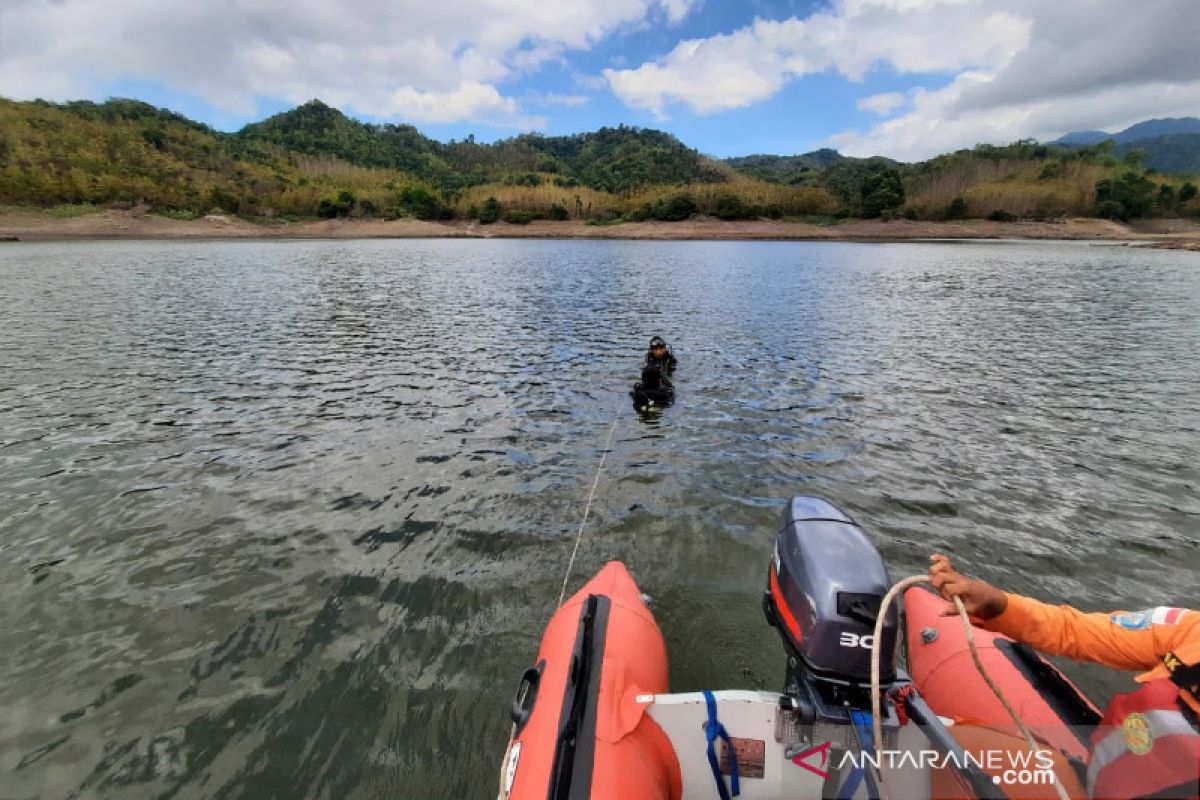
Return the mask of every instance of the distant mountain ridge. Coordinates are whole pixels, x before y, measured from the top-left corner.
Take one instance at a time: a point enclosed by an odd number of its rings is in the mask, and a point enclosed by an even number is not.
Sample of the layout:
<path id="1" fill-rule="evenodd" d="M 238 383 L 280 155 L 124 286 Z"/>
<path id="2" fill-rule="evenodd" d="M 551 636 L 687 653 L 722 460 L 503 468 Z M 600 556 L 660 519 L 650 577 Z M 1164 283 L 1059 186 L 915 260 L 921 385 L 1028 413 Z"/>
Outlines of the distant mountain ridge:
<path id="1" fill-rule="evenodd" d="M 1117 155 L 1124 155 L 1134 150 L 1143 152 L 1143 163 L 1148 167 L 1162 172 L 1180 174 L 1200 174 L 1200 118 L 1192 117 L 1153 119 L 1137 123 L 1117 133 L 1110 133 L 1103 131 L 1081 131 L 1068 133 L 1050 143 L 1068 147 L 1084 147 L 1096 145 L 1106 141 L 1113 141 Z"/>
<path id="2" fill-rule="evenodd" d="M 1144 165 L 1160 172 L 1184 175 L 1200 175 L 1200 117 L 1154 119 L 1139 122 L 1117 133 L 1095 130 L 1070 132 L 1047 144 L 1053 146 L 1072 148 L 1090 147 L 1112 140 L 1115 154 L 1122 156 L 1132 150 L 1142 151 Z M 845 165 L 871 162 L 895 165 L 894 161 L 881 157 L 862 159 L 845 156 L 832 149 L 825 148 L 807 153 L 792 155 L 756 154 L 725 159 L 725 163 L 744 174 L 773 183 L 796 186 L 815 185 L 824 171 Z"/>
<path id="3" fill-rule="evenodd" d="M 1138 123 L 1117 134 L 1115 138 L 1118 143 L 1123 143 L 1178 134 L 1195 134 L 1200 133 L 1200 118 L 1192 117 L 1183 118 L 1167 118 L 1150 120 Z"/>
<path id="4" fill-rule="evenodd" d="M 1084 131 L 1070 132 L 1051 142 L 1052 144 L 1074 146 L 1087 146 L 1099 143 L 1113 138 L 1113 134 L 1098 130 L 1092 130 L 1090 131 Z"/>
<path id="5" fill-rule="evenodd" d="M 1117 133 L 1110 133 L 1100 130 L 1071 132 L 1055 140 L 1050 144 L 1077 145 L 1089 145 L 1112 139 L 1116 144 L 1125 144 L 1177 134 L 1200 134 L 1200 118 L 1194 117 L 1152 119 L 1137 123 Z"/>

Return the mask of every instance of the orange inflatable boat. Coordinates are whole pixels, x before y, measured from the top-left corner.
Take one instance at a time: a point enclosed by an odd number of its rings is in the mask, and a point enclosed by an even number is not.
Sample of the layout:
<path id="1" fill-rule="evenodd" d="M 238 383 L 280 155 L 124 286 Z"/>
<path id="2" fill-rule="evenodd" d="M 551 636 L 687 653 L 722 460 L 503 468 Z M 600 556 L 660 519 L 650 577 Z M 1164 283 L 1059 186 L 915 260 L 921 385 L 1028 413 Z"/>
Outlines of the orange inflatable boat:
<path id="1" fill-rule="evenodd" d="M 645 713 L 647 705 L 635 701 L 639 695 L 666 693 L 668 675 L 663 637 L 624 564 L 612 561 L 551 616 L 534 666 L 525 672 L 512 706 L 515 735 L 505 763 L 505 790 L 515 800 L 558 798 L 679 798 L 680 772 L 668 739 L 658 725 Z"/>
<path id="2" fill-rule="evenodd" d="M 977 630 L 976 638 L 985 667 L 1047 749 L 1038 764 L 1045 780 L 1007 785 L 1008 776 L 1039 778 L 1038 770 L 977 763 L 981 751 L 999 753 L 1001 762 L 1027 763 L 1031 752 L 973 664 L 957 617 L 941 617 L 942 600 L 920 588 L 905 595 L 905 625 L 893 607 L 874 640 L 876 617 L 891 582 L 878 553 L 863 530 L 846 514 L 820 497 L 792 497 L 782 517 L 761 600 L 768 622 L 778 630 L 785 655 L 782 692 L 732 690 L 668 693 L 667 657 L 663 637 L 625 566 L 610 561 L 550 618 L 535 661 L 522 677 L 510 710 L 515 730 L 501 767 L 499 800 L 726 800 L 928 798 L 1057 798 L 1059 790 L 1082 797 L 1078 769 L 1087 753 L 1082 729 L 1099 718 L 1095 707 L 1056 670 L 1031 651 L 1004 638 Z M 872 741 L 870 661 L 874 650 L 879 652 L 883 693 L 880 749 Z M 894 660 L 900 634 L 906 633 L 911 677 Z"/>

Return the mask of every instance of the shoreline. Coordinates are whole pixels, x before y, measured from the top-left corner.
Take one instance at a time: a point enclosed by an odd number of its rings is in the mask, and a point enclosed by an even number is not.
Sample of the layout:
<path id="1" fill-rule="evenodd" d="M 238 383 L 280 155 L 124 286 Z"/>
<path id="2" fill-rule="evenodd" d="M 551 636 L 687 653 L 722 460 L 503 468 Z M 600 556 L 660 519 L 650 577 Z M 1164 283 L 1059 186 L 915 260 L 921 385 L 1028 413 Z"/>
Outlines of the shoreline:
<path id="1" fill-rule="evenodd" d="M 210 215 L 194 220 L 175 220 L 147 213 L 123 210 L 105 210 L 76 217 L 58 218 L 34 211 L 0 213 L 0 241 L 57 241 L 99 239 L 203 240 L 208 239 L 506 238 L 650 240 L 679 241 L 821 241 L 893 242 L 939 239 L 951 240 L 1048 239 L 1113 242 L 1200 251 L 1200 220 L 1171 219 L 1138 221 L 1132 224 L 1089 218 L 1068 219 L 1056 222 L 964 220 L 937 222 L 898 220 L 850 220 L 830 225 L 764 219 L 731 221 L 700 217 L 678 222 L 632 222 L 613 225 L 591 225 L 579 220 L 556 221 L 538 220 L 522 226 L 498 221 L 488 226 L 472 221 L 431 222 L 412 219 L 337 219 L 296 222 L 253 222 L 227 215 Z"/>

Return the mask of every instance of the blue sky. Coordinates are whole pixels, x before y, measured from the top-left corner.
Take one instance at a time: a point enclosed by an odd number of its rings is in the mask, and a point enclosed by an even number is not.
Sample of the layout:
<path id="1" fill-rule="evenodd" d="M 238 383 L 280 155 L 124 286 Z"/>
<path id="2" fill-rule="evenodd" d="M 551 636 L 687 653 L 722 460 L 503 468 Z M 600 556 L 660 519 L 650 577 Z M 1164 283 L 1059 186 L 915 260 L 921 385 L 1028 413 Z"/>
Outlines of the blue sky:
<path id="1" fill-rule="evenodd" d="M 109 96 L 137 97 L 228 131 L 316 97 L 362 120 L 412 123 L 432 137 L 492 140 L 533 129 L 553 136 L 622 123 L 666 129 L 700 151 L 721 157 L 762 152 L 792 154 L 830 146 L 855 155 L 880 154 L 910 160 L 980 143 L 1054 137 L 1071 129 L 1119 129 L 1147 117 L 1200 115 L 1200 61 L 1194 54 L 1200 23 L 1191 0 L 1150 0 L 1133 8 L 1122 0 L 1093 0 L 1088 5 L 1002 0 L 555 0 L 358 0 L 350 10 L 308 0 L 57 0 L 8 0 L 0 14 L 0 95 L 16 99 L 103 99 Z"/>

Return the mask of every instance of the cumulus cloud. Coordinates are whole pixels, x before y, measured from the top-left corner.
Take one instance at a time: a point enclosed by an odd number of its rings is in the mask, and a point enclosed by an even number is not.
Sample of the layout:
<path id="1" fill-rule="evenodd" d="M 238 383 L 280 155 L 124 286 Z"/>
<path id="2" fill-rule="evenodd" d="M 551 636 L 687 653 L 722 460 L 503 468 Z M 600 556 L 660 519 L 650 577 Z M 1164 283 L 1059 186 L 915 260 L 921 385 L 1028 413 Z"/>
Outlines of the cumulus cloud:
<path id="1" fill-rule="evenodd" d="M 886 116 L 905 104 L 905 95 L 899 92 L 889 92 L 860 98 L 857 102 L 857 108 L 863 110 Z"/>
<path id="2" fill-rule="evenodd" d="M 742 29 L 704 39 L 683 41 L 661 58 L 630 69 L 610 69 L 603 72 L 613 92 L 627 104 L 663 116 L 675 104 L 702 115 L 747 106 L 773 96 L 789 82 L 816 72 L 833 72 L 857 82 L 876 69 L 927 76 L 941 88 L 862 96 L 857 108 L 886 116 L 903 108 L 903 113 L 859 131 L 844 131 L 828 141 L 852 155 L 882 154 L 905 159 L 921 159 L 950 149 L 1030 137 L 1048 139 L 1071 130 L 1097 128 L 1115 130 L 1148 117 L 1194 115 L 1200 110 L 1200 57 L 1196 57 L 1200 26 L 1195 0 L 1149 0 L 1135 5 L 1122 0 L 1094 0 L 1085 6 L 1041 0 L 835 0 L 825 11 L 778 21 L 757 20 Z"/>
<path id="3" fill-rule="evenodd" d="M 1150 0 L 1134 5 L 1118 0 L 1092 0 L 1085 13 L 1066 4 L 1018 0 L 1014 8 L 1033 22 L 1031 42 L 998 70 L 990 81 L 963 95 L 958 106 L 965 110 L 1039 101 L 1125 86 L 1185 82 L 1200 78 L 1200 7 L 1192 0 Z"/>
<path id="4" fill-rule="evenodd" d="M 582 49 L 630 25 L 643 24 L 652 19 L 679 21 L 696 6 L 696 0 L 560 0 L 550 3 L 533 0 L 360 0 L 352 7 L 309 0 L 104 0 L 5 0 L 0 17 L 0 95 L 24 100 L 36 97 L 57 100 L 94 96 L 106 83 L 119 80 L 150 81 L 199 98 L 222 111 L 251 114 L 263 97 L 297 103 L 316 97 L 365 115 L 416 113 L 425 121 L 475 120 L 518 127 L 537 124 L 538 118 L 521 114 L 515 99 L 503 96 L 500 86 L 576 49 Z"/>
<path id="5" fill-rule="evenodd" d="M 1151 117 L 1195 115 L 1200 106 L 1200 81 L 1140 83 L 1134 91 L 1125 86 L 1108 87 L 1051 99 L 1001 104 L 984 109 L 964 112 L 959 108 L 963 97 L 989 84 L 995 77 L 986 73 L 970 72 L 959 76 L 951 85 L 937 91 L 915 91 L 911 111 L 864 131 L 849 131 L 832 136 L 829 143 L 848 155 L 864 156 L 882 154 L 902 160 L 922 160 L 941 153 L 981 143 L 1005 143 L 1027 138 L 1049 141 L 1073 129 L 1106 129 L 1115 131 Z"/>
<path id="6" fill-rule="evenodd" d="M 1196 115 L 1200 108 L 1200 64 L 1195 43 L 1200 37 L 1200 19 L 1191 0 L 1155 0 L 1133 7 L 1117 0 L 1093 0 L 1086 13 L 1067 11 L 1060 5 L 1023 0 L 1005 6 L 1032 21 L 1030 44 L 991 69 L 963 72 L 941 90 L 916 93 L 910 111 L 864 131 L 847 131 L 832 137 L 831 143 L 854 155 L 883 153 L 911 161 L 982 142 L 1002 143 L 1022 138 L 1052 139 L 1074 129 L 1105 129 L 1115 131 L 1151 117 Z"/>
<path id="7" fill-rule="evenodd" d="M 487 123 L 508 124 L 527 129 L 544 127 L 545 119 L 536 117 L 523 117 L 514 98 L 503 97 L 494 86 L 474 81 L 463 81 L 454 89 L 444 92 L 424 91 L 410 86 L 400 87 L 391 93 L 386 111 L 406 121 L 430 123 L 445 123 L 465 119 L 475 120 Z"/>
<path id="8" fill-rule="evenodd" d="M 677 23 L 681 21 L 699 5 L 699 0 L 661 0 L 661 5 L 668 19 L 672 23 Z"/>
<path id="9" fill-rule="evenodd" d="M 627 104 L 662 115 L 670 103 L 680 103 L 701 114 L 743 107 L 773 96 L 789 81 L 812 73 L 832 71 L 858 81 L 873 67 L 885 64 L 901 72 L 940 72 L 1003 64 L 1028 44 L 1030 22 L 1000 9 L 987 9 L 981 0 L 839 0 L 830 10 L 779 21 L 755 19 L 752 24 L 731 33 L 683 41 L 664 57 L 631 69 L 606 69 L 603 73 L 615 94 Z"/>

